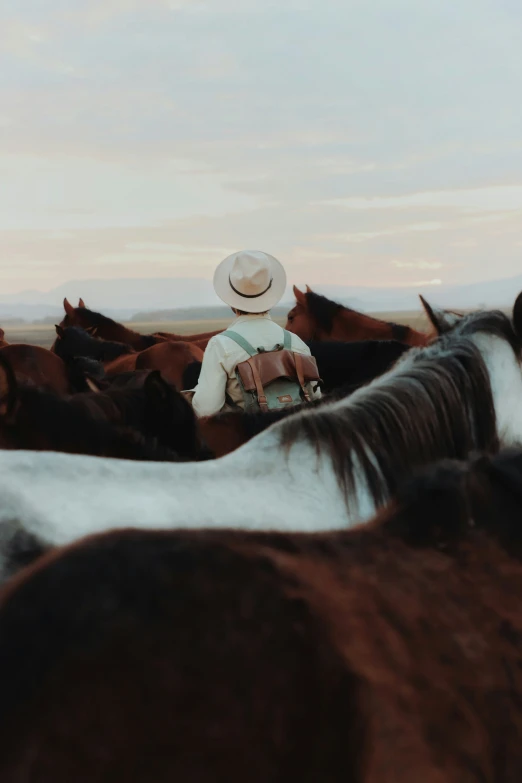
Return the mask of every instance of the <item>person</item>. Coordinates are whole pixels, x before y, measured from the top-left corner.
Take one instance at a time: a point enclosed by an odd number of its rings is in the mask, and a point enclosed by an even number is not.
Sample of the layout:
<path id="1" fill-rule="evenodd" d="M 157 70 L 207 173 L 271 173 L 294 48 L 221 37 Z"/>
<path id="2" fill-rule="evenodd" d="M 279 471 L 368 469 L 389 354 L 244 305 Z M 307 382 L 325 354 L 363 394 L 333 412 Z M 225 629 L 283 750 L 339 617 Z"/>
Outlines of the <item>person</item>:
<path id="1" fill-rule="evenodd" d="M 236 316 L 230 328 L 257 349 L 273 350 L 275 345 L 283 343 L 284 330 L 271 319 L 270 311 L 283 297 L 286 287 L 286 273 L 280 261 L 265 252 L 244 250 L 230 255 L 219 264 L 214 274 L 214 288 L 221 300 L 231 307 Z M 210 339 L 205 352 L 198 383 L 191 402 L 198 417 L 214 415 L 224 409 L 236 406 L 244 410 L 243 396 L 235 373 L 237 365 L 250 358 L 248 352 L 225 334 L 219 334 Z M 310 356 L 309 347 L 295 334 L 291 334 L 291 351 Z M 309 392 L 311 398 L 322 396 L 320 390 L 310 385 Z"/>

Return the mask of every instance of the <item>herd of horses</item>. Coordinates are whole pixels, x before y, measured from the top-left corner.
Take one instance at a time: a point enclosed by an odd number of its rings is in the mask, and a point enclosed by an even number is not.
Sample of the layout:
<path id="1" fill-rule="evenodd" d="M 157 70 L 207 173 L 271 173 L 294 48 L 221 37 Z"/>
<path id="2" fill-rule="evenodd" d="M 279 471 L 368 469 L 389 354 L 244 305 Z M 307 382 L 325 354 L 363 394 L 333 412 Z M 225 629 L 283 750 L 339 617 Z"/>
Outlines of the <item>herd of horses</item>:
<path id="1" fill-rule="evenodd" d="M 438 310 L 422 300 L 431 327 L 427 334 L 360 314 L 308 290 L 293 289 L 297 300 L 286 325 L 308 343 L 317 362 L 324 389 L 322 399 L 272 413 L 227 412 L 198 420 L 182 392 L 196 385 L 205 346 L 212 335 L 139 334 L 84 306 L 67 302 L 52 350 L 0 341 L 0 780 L 4 783 L 160 783 L 311 782 L 346 783 L 520 783 L 522 776 L 522 293 L 516 298 L 511 316 L 497 310 L 463 314 Z"/>

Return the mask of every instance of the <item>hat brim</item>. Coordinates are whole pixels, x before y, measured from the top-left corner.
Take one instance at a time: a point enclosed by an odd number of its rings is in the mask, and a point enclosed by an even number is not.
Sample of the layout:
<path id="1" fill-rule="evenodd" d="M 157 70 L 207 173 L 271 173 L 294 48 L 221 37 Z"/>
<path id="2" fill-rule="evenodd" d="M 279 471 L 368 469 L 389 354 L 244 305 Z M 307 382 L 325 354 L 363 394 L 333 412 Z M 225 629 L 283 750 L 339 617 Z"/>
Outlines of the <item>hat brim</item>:
<path id="1" fill-rule="evenodd" d="M 287 280 L 285 270 L 279 261 L 269 254 L 265 254 L 271 266 L 272 284 L 269 290 L 260 296 L 255 298 L 244 297 L 234 291 L 230 284 L 229 277 L 237 254 L 233 254 L 222 261 L 216 269 L 214 276 L 214 289 L 219 298 L 226 304 L 233 308 L 249 313 L 261 313 L 271 309 L 280 302 L 285 292 Z"/>

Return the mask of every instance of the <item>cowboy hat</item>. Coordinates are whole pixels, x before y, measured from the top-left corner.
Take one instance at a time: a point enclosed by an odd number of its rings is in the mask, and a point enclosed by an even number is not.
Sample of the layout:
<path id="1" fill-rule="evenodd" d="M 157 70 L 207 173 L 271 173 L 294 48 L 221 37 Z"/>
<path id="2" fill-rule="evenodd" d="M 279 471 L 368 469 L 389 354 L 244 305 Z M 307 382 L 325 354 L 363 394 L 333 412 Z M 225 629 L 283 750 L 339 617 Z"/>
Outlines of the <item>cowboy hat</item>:
<path id="1" fill-rule="evenodd" d="M 260 313 L 271 309 L 281 300 L 286 288 L 286 274 L 282 265 L 277 259 L 270 255 L 261 251 L 250 251 L 246 250 L 234 253 L 222 261 L 217 268 L 214 275 L 214 288 L 219 298 L 232 308 L 251 313 Z"/>

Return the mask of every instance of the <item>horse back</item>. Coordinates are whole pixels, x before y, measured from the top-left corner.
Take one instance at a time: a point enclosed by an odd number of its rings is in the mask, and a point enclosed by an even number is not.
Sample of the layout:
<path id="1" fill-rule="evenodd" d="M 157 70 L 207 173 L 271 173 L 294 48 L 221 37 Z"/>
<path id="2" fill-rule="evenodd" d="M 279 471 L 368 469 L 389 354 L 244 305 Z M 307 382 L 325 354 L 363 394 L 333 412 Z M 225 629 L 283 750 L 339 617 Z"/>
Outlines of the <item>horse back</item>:
<path id="1" fill-rule="evenodd" d="M 18 380 L 39 387 L 47 388 L 61 395 L 67 394 L 70 389 L 70 381 L 65 363 L 57 355 L 46 349 L 39 346 L 24 344 L 11 344 L 1 348 L 2 354 L 10 363 Z"/>

